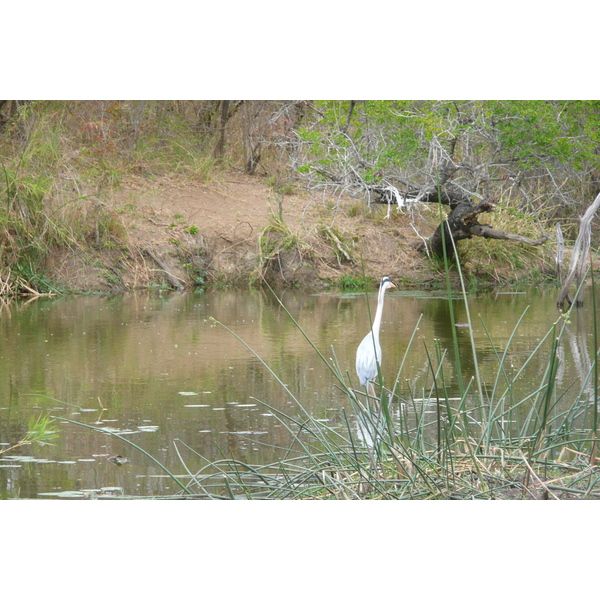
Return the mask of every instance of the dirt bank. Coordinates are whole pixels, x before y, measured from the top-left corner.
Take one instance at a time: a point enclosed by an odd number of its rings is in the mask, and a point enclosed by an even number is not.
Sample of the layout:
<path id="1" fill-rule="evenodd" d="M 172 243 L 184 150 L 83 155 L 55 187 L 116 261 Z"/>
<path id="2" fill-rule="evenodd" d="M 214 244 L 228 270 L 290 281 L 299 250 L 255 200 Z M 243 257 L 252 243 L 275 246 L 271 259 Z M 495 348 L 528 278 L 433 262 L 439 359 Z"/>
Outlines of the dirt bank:
<path id="1" fill-rule="evenodd" d="M 426 206 L 412 213 L 400 214 L 383 206 L 368 207 L 355 200 L 298 191 L 285 195 L 276 193 L 265 179 L 231 171 L 222 173 L 209 182 L 199 183 L 171 177 L 150 182 L 142 178 L 130 177 L 118 188 L 105 195 L 99 203 L 119 226 L 113 243 L 97 246 L 93 252 L 61 251 L 54 253 L 48 271 L 54 279 L 73 290 L 106 292 L 158 286 L 191 288 L 196 285 L 247 285 L 265 278 L 272 284 L 317 289 L 337 282 L 345 276 L 379 278 L 386 275 L 405 285 L 431 286 L 444 281 L 438 268 L 414 249 L 419 235 L 429 237 L 436 227 L 435 211 Z"/>

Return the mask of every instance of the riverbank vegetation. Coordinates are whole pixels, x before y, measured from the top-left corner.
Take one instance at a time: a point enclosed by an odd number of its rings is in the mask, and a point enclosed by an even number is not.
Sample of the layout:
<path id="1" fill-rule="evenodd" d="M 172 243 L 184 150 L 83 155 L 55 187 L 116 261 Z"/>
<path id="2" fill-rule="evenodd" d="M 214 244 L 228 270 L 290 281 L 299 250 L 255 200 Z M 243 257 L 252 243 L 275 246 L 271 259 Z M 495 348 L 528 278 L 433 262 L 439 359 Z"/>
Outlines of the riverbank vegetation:
<path id="1" fill-rule="evenodd" d="M 457 240 L 457 251 L 468 280 L 476 286 L 555 277 L 553 233 L 558 222 L 568 246 L 577 236 L 579 218 L 599 191 L 600 104 L 589 101 L 228 101 L 3 101 L 0 106 L 0 237 L 2 241 L 0 291 L 3 295 L 90 291 L 67 270 L 63 273 L 57 264 L 77 255 L 81 268 L 100 272 L 104 291 L 151 285 L 261 285 L 264 280 L 280 285 L 330 285 L 382 275 L 367 270 L 396 260 L 395 272 L 385 272 L 408 285 L 427 285 L 440 280 L 440 258 L 433 243 L 435 231 L 459 202 L 485 206 L 485 223 L 473 218 Z M 133 217 L 140 213 L 135 194 L 144 184 L 161 185 L 167 177 L 174 187 L 217 181 L 231 171 L 242 172 L 269 190 L 259 200 L 273 218 L 261 228 L 251 227 L 252 248 L 242 266 L 238 255 L 221 267 L 224 250 L 213 243 L 202 222 L 186 224 L 176 210 L 160 232 L 170 250 L 161 254 L 131 241 Z M 305 226 L 302 235 L 290 230 L 292 197 L 301 198 L 305 206 L 320 205 L 313 222 Z M 505 239 L 489 239 L 489 234 L 507 233 Z M 597 244 L 598 229 L 594 224 L 591 243 Z"/>

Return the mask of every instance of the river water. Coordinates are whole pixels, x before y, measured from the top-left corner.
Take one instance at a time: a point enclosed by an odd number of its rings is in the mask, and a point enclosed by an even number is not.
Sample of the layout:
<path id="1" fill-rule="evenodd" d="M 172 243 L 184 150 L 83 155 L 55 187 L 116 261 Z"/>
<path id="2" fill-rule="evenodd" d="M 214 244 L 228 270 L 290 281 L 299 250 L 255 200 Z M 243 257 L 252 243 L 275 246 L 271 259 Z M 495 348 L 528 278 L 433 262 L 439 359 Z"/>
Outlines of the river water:
<path id="1" fill-rule="evenodd" d="M 295 398 L 314 417 L 335 426 L 343 426 L 348 401 L 327 364 L 337 363 L 352 385 L 358 386 L 354 365 L 356 347 L 369 328 L 370 312 L 374 317 L 376 294 L 320 293 L 285 291 L 279 295 L 291 318 L 270 291 L 221 291 L 161 294 L 133 293 L 115 297 L 97 296 L 37 299 L 5 305 L 0 313 L 0 498 L 72 498 L 167 495 L 180 491 L 176 484 L 142 453 L 116 437 L 66 421 L 54 422 L 60 436 L 49 444 L 14 445 L 24 438 L 33 419 L 48 414 L 119 433 L 161 462 L 172 472 L 181 476 L 225 455 L 249 464 L 263 464 L 277 460 L 289 442 L 290 431 L 277 419 L 277 410 L 292 415 L 299 411 Z M 476 374 L 466 305 L 459 296 L 453 300 L 462 382 L 458 379 L 449 302 L 445 294 L 393 291 L 387 294 L 381 332 L 384 384 L 401 398 L 418 399 L 431 393 L 430 358 L 445 353 L 446 394 L 457 397 Z M 496 381 L 498 358 L 510 343 L 504 364 L 507 373 L 518 372 L 558 318 L 555 288 L 479 293 L 469 297 L 468 303 L 481 380 L 486 394 Z M 558 353 L 562 358 L 557 377 L 557 391 L 582 390 L 593 356 L 593 316 L 589 290 L 583 307 L 574 313 Z M 539 380 L 547 366 L 549 340 L 528 364 L 522 379 L 523 394 L 531 393 L 527 384 Z"/>

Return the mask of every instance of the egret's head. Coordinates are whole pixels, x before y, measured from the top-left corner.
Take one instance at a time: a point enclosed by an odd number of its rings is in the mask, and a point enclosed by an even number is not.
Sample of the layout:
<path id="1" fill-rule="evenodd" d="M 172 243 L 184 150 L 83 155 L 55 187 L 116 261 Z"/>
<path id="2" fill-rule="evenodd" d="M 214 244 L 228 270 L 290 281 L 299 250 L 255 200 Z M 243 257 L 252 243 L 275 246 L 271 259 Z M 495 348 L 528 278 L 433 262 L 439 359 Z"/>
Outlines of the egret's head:
<path id="1" fill-rule="evenodd" d="M 386 290 L 392 288 L 396 287 L 396 285 L 391 281 L 389 277 L 385 276 L 381 281 L 380 284 L 380 289 Z"/>

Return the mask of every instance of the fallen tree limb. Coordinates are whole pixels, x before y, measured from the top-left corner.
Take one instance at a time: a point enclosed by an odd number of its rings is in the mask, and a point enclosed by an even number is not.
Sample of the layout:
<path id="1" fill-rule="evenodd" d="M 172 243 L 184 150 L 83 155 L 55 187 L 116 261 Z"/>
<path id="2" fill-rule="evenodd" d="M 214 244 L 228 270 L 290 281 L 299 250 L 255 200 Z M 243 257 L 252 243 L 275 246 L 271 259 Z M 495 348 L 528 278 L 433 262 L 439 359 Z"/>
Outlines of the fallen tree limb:
<path id="1" fill-rule="evenodd" d="M 517 241 L 523 243 L 533 246 L 541 245 L 547 241 L 549 237 L 544 235 L 536 240 L 523 236 L 509 232 L 505 232 L 493 229 L 490 225 L 472 225 L 470 229 L 473 235 L 480 236 L 486 238 Z"/>
<path id="2" fill-rule="evenodd" d="M 418 250 L 426 250 L 430 253 L 440 257 L 444 257 L 444 247 L 448 257 L 454 256 L 454 249 L 457 242 L 465 239 L 469 239 L 475 236 L 492 239 L 515 241 L 533 246 L 541 245 L 550 238 L 544 235 L 538 239 L 534 239 L 508 232 L 497 230 L 486 224 L 481 224 L 477 219 L 480 214 L 493 211 L 496 206 L 495 201 L 484 199 L 477 204 L 467 201 L 459 202 L 448 215 L 443 223 L 444 231 L 441 224 L 429 239 L 417 246 Z"/>
<path id="3" fill-rule="evenodd" d="M 369 191 L 376 195 L 372 199 L 372 203 L 391 204 L 398 204 L 399 208 L 408 203 L 424 202 L 429 203 L 439 203 L 454 208 L 462 203 L 469 202 L 468 198 L 461 192 L 451 189 L 443 188 L 445 189 L 430 188 L 423 190 L 418 190 L 412 189 L 408 191 L 401 190 L 392 185 L 386 184 L 374 185 L 368 187 Z"/>
<path id="4" fill-rule="evenodd" d="M 178 289 L 182 290 L 185 286 L 179 279 L 174 276 L 164 262 L 159 259 L 148 247 L 144 251 L 149 257 L 153 259 L 156 263 L 165 273 L 168 279 L 172 285 Z"/>

